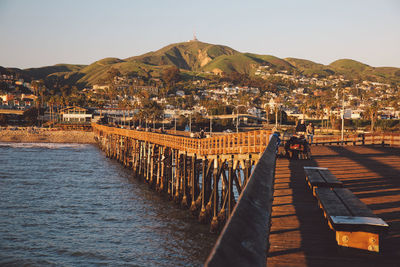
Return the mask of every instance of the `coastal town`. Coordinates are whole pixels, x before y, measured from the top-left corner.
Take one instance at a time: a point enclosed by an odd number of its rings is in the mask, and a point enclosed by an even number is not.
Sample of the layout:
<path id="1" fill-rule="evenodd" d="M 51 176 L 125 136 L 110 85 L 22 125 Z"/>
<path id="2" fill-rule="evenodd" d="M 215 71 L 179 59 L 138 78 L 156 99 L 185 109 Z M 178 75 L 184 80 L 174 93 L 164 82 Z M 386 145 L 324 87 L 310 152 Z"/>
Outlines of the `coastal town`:
<path id="1" fill-rule="evenodd" d="M 400 266 L 400 49 L 400 6 L 398 1 L 211 1 L 98 1 L 0 0 L 0 170 L 0 266 L 132 266 L 275 267 Z"/>
<path id="2" fill-rule="evenodd" d="M 235 130 L 238 125 L 255 127 L 289 125 L 294 125 L 297 120 L 302 119 L 315 122 L 319 127 L 339 129 L 342 115 L 346 121 L 346 128 L 353 130 L 360 129 L 372 132 L 377 127 L 381 130 L 398 129 L 400 116 L 400 92 L 398 84 L 356 79 L 347 79 L 342 75 L 330 75 L 321 77 L 317 74 L 305 75 L 284 70 L 276 70 L 266 65 L 257 67 L 252 75 L 204 72 L 190 79 L 184 78 L 188 74 L 175 67 L 168 68 L 158 77 L 143 77 L 139 75 L 124 75 L 114 70 L 109 71 L 107 81 L 80 89 L 75 86 L 65 85 L 59 89 L 47 79 L 29 81 L 12 74 L 0 74 L 0 122 L 1 126 L 12 125 L 37 125 L 49 127 L 59 124 L 87 124 L 93 121 L 103 121 L 132 126 L 149 127 L 154 126 L 172 128 L 187 129 L 191 124 L 210 129 L 209 121 L 214 120 L 214 130 Z"/>

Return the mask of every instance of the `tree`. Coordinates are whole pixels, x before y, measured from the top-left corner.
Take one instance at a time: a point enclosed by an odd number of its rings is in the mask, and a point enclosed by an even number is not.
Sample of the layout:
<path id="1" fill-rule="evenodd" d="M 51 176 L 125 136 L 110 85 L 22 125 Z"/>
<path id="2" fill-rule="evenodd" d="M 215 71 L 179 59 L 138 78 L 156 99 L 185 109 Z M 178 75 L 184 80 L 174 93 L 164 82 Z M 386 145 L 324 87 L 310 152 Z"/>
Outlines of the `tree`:
<path id="1" fill-rule="evenodd" d="M 172 66 L 170 67 L 165 69 L 162 74 L 162 78 L 166 84 L 168 89 L 172 89 L 173 86 L 181 79 L 180 74 L 180 70 L 176 66 Z"/>
<path id="2" fill-rule="evenodd" d="M 38 108 L 34 107 L 31 108 L 25 111 L 24 112 L 23 114 L 25 122 L 29 125 L 35 125 L 37 123 L 38 113 Z"/>
<path id="3" fill-rule="evenodd" d="M 364 116 L 370 119 L 371 123 L 371 132 L 375 131 L 374 130 L 376 120 L 378 115 L 379 107 L 378 103 L 375 101 L 371 104 L 366 106 L 365 111 L 365 112 Z"/>
<path id="4" fill-rule="evenodd" d="M 268 125 L 269 123 L 269 116 L 271 109 L 270 110 L 270 106 L 267 102 L 265 105 L 266 119 Z"/>

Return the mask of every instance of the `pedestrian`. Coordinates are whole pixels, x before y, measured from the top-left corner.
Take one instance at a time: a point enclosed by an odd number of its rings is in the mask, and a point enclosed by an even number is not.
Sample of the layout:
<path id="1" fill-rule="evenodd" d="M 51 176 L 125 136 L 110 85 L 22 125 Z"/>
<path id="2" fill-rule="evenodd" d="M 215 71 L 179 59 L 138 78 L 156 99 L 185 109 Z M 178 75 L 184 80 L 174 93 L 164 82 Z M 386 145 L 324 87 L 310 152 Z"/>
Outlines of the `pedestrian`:
<path id="1" fill-rule="evenodd" d="M 278 152 L 281 141 L 280 137 L 280 133 L 279 132 L 274 129 L 276 128 L 274 128 L 271 135 L 269 136 L 269 140 L 270 142 L 272 138 L 275 137 L 276 137 L 277 146 L 276 147 L 276 154 L 278 154 Z"/>
<path id="2" fill-rule="evenodd" d="M 311 145 L 313 143 L 313 139 L 314 133 L 315 132 L 314 125 L 310 122 L 307 127 L 306 130 L 307 138 L 307 142 Z"/>
<path id="3" fill-rule="evenodd" d="M 200 138 L 202 138 L 200 139 L 205 138 L 205 133 L 203 129 L 201 129 L 200 134 Z"/>
<path id="4" fill-rule="evenodd" d="M 306 131 L 306 126 L 303 119 L 299 121 L 296 127 L 296 130 L 295 128 L 296 133 L 301 134 L 303 134 L 304 135 Z"/>

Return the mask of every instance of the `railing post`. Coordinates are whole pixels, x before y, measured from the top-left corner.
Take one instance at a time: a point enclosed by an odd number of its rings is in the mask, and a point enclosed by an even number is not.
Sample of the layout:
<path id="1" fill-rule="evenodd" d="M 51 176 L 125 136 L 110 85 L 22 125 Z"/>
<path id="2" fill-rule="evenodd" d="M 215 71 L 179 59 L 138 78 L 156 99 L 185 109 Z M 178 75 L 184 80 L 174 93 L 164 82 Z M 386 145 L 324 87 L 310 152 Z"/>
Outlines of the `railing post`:
<path id="1" fill-rule="evenodd" d="M 187 152 L 185 152 L 185 154 L 183 156 L 183 169 L 182 182 L 183 192 L 182 201 L 181 203 L 182 207 L 186 207 L 188 206 L 187 193 L 186 191 L 187 187 L 187 174 L 186 176 L 187 169 L 187 165 L 186 167 L 187 161 Z"/>
<path id="2" fill-rule="evenodd" d="M 231 160 L 228 161 L 228 218 L 231 214 L 233 209 L 233 169 L 234 159 L 234 155 L 231 155 Z"/>
<path id="3" fill-rule="evenodd" d="M 206 222 L 206 199 L 206 173 L 208 165 L 207 155 L 205 157 L 202 161 L 202 195 L 201 208 L 199 216 L 199 222 L 204 223 Z"/>

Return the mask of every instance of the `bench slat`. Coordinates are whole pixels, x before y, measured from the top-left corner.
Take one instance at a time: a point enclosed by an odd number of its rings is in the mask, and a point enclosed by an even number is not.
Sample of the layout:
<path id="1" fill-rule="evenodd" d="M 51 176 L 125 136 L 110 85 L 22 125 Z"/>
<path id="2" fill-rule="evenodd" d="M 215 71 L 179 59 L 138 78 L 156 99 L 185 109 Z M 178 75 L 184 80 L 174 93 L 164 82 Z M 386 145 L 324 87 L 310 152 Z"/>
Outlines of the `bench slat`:
<path id="1" fill-rule="evenodd" d="M 343 187 L 343 183 L 336 178 L 327 168 L 317 167 L 304 167 L 304 170 L 306 174 L 308 180 L 312 188 L 317 187 Z"/>
<path id="2" fill-rule="evenodd" d="M 322 187 L 315 190 L 317 198 L 321 204 L 324 211 L 327 215 L 327 218 L 330 222 L 333 228 L 337 231 L 349 231 L 382 232 L 387 230 L 388 225 L 383 220 L 378 217 L 362 202 L 348 189 L 344 188 L 322 188 Z"/>
<path id="3" fill-rule="evenodd" d="M 336 178 L 328 169 L 320 169 L 322 170 L 318 170 L 321 175 L 325 180 L 328 184 L 333 185 L 338 185 L 343 186 L 343 183 Z"/>
<path id="4" fill-rule="evenodd" d="M 333 190 L 347 207 L 352 215 L 352 216 L 371 217 L 377 217 L 371 210 L 348 189 L 346 188 L 335 188 Z"/>
<path id="5" fill-rule="evenodd" d="M 338 198 L 336 194 L 329 188 L 319 187 L 321 188 L 316 188 L 316 196 L 319 201 L 321 204 L 323 209 L 329 217 L 334 216 L 352 216 L 352 215 L 344 204 L 340 201 L 338 201 Z"/>
<path id="6" fill-rule="evenodd" d="M 358 217 L 340 216 L 332 216 L 331 218 L 333 223 L 338 224 L 356 224 L 356 225 L 360 224 L 364 224 L 378 226 L 388 227 L 388 224 L 380 218 L 376 217 Z"/>
<path id="7" fill-rule="evenodd" d="M 307 170 L 305 169 L 306 174 L 308 178 L 308 179 L 312 186 L 317 186 L 323 184 L 325 184 L 325 180 L 323 178 L 317 170 Z"/>

